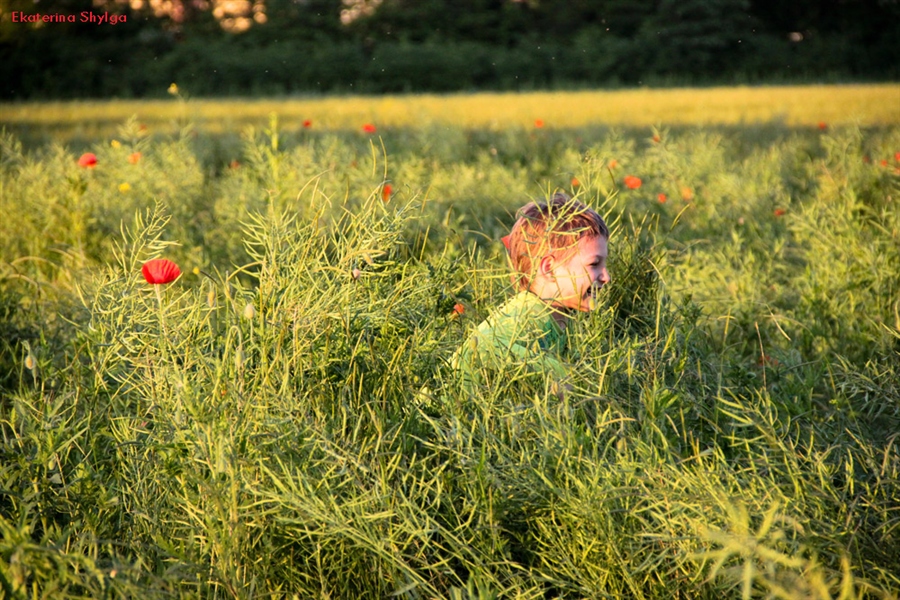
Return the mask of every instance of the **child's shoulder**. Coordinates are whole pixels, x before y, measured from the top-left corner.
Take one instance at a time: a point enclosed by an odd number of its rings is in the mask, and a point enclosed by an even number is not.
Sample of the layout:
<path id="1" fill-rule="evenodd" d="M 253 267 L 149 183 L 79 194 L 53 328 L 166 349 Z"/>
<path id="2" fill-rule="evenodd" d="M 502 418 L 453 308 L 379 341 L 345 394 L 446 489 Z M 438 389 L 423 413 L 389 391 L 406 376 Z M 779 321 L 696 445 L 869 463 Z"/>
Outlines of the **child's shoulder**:
<path id="1" fill-rule="evenodd" d="M 492 327 L 506 321 L 514 321 L 549 318 L 553 311 L 550 306 L 536 295 L 528 291 L 520 291 L 499 306 L 492 310 L 482 325 Z"/>
<path id="2" fill-rule="evenodd" d="M 503 304 L 493 310 L 489 315 L 476 329 L 473 333 L 475 337 L 492 337 L 511 342 L 517 339 L 538 338 L 547 338 L 548 341 L 565 335 L 553 315 L 557 311 L 548 303 L 528 290 L 517 293 Z"/>

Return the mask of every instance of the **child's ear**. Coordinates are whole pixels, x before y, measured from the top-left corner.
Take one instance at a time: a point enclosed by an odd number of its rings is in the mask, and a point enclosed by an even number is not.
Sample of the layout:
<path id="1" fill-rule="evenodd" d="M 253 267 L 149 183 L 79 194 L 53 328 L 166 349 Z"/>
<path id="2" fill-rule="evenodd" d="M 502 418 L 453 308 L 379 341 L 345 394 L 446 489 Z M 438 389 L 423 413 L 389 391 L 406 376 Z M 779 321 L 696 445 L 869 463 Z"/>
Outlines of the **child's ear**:
<path id="1" fill-rule="evenodd" d="M 545 255 L 540 261 L 539 266 L 539 270 L 540 274 L 549 279 L 554 279 L 554 269 L 556 265 L 554 257 L 551 255 Z"/>

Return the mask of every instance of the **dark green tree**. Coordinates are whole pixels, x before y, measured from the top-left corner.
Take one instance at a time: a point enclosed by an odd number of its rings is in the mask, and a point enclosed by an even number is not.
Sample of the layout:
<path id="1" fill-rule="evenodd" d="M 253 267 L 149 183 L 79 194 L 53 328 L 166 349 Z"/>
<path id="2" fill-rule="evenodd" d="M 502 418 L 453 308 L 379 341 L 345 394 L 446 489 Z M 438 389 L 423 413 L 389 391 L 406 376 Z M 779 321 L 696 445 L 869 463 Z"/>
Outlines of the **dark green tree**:
<path id="1" fill-rule="evenodd" d="M 638 36 L 638 40 L 642 49 L 641 65 L 647 73 L 664 74 L 688 74 L 706 79 L 716 76 L 739 55 L 742 43 L 751 33 L 755 22 L 750 13 L 750 0 L 660 0 L 656 12 L 642 23 Z"/>

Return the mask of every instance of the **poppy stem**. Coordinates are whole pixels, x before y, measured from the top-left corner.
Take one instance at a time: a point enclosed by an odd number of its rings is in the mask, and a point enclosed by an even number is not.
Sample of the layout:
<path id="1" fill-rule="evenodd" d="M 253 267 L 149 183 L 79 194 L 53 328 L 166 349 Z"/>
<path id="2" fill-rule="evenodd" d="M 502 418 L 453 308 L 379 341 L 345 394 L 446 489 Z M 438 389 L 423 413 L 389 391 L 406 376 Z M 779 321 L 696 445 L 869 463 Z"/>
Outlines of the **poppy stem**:
<path id="1" fill-rule="evenodd" d="M 163 335 L 161 346 L 163 353 L 163 359 L 166 359 L 166 350 L 168 343 L 168 334 L 163 306 L 162 293 L 160 288 L 163 286 L 157 284 L 153 286 L 155 292 L 157 297 L 159 312 L 160 328 Z"/>

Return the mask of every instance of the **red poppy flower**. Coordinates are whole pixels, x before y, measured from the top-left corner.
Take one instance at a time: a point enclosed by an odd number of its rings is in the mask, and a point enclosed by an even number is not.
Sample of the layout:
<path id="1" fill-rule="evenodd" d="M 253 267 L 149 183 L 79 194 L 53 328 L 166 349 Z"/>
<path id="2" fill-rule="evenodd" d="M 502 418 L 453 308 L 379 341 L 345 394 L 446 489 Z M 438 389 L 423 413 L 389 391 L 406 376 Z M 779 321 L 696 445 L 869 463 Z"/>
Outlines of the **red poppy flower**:
<path id="1" fill-rule="evenodd" d="M 680 189 L 682 198 L 686 202 L 687 202 L 693 199 L 693 193 L 691 189 L 685 186 Z"/>
<path id="2" fill-rule="evenodd" d="M 818 129 L 823 131 L 827 129 L 827 124 L 824 122 L 819 122 L 817 126 L 818 126 Z"/>
<path id="3" fill-rule="evenodd" d="M 880 163 L 881 166 L 885 167 L 888 165 L 888 161 L 886 160 L 881 160 Z"/>
<path id="4" fill-rule="evenodd" d="M 896 162 L 900 162 L 900 152 L 896 152 L 894 156 Z"/>
<path id="5" fill-rule="evenodd" d="M 780 217 L 786 214 L 786 210 L 781 208 L 778 208 L 774 210 L 774 214 L 776 217 Z"/>
<path id="6" fill-rule="evenodd" d="M 616 168 L 618 163 L 617 162 L 615 159 L 611 159 L 608 164 L 608 168 L 610 169 L 614 169 Z"/>
<path id="7" fill-rule="evenodd" d="M 536 119 L 534 122 L 535 129 L 536 128 L 543 128 L 544 126 L 544 121 L 541 119 Z"/>
<path id="8" fill-rule="evenodd" d="M 652 137 L 652 141 L 655 143 L 659 143 L 661 140 L 660 136 L 658 134 L 654 134 Z"/>
<path id="9" fill-rule="evenodd" d="M 142 156 L 143 155 L 139 152 L 134 152 L 128 156 L 128 162 L 132 164 L 137 164 L 140 160 Z"/>
<path id="10" fill-rule="evenodd" d="M 311 128 L 312 124 L 312 121 L 308 119 L 306 120 L 304 120 L 302 124 L 304 128 L 309 129 L 307 128 Z"/>
<path id="11" fill-rule="evenodd" d="M 627 188 L 632 189 L 637 189 L 641 187 L 642 183 L 641 179 L 637 177 L 629 175 L 624 178 L 624 183 Z"/>
<path id="12" fill-rule="evenodd" d="M 155 285 L 160 284 L 166 284 L 172 282 L 180 276 L 181 272 L 178 266 L 173 262 L 167 259 L 154 259 L 143 264 L 142 271 L 143 275 L 147 283 Z"/>
<path id="13" fill-rule="evenodd" d="M 382 189 L 382 198 L 384 202 L 388 202 L 392 195 L 392 188 L 391 184 L 385 184 Z"/>
<path id="14" fill-rule="evenodd" d="M 667 199 L 667 198 L 666 194 L 662 193 L 661 193 L 659 194 L 658 195 L 658 201 L 661 203 L 665 203 Z"/>
<path id="15" fill-rule="evenodd" d="M 501 237 L 501 241 L 508 252 L 510 249 L 510 235 L 506 235 L 506 236 Z"/>
<path id="16" fill-rule="evenodd" d="M 230 162 L 229 167 L 232 169 L 236 169 L 240 167 L 240 163 L 239 161 L 235 159 Z"/>
<path id="17" fill-rule="evenodd" d="M 579 180 L 575 177 L 573 177 L 571 181 L 571 184 L 573 188 L 579 187 L 581 185 Z"/>
<path id="18" fill-rule="evenodd" d="M 767 366 L 776 367 L 780 365 L 780 361 L 775 358 L 763 353 L 757 360 L 757 366 L 762 367 Z"/>
<path id="19" fill-rule="evenodd" d="M 462 315 L 465 311 L 465 307 L 460 303 L 456 303 L 453 308 L 453 314 L 456 315 Z"/>
<path id="20" fill-rule="evenodd" d="M 376 132 L 377 130 L 376 126 L 370 123 L 367 123 L 362 126 L 363 133 L 372 134 Z"/>
<path id="21" fill-rule="evenodd" d="M 83 168 L 94 168 L 98 162 L 95 153 L 85 153 L 78 159 L 78 165 Z"/>

